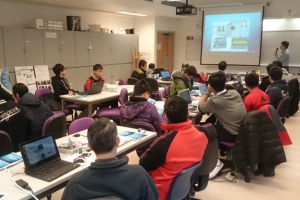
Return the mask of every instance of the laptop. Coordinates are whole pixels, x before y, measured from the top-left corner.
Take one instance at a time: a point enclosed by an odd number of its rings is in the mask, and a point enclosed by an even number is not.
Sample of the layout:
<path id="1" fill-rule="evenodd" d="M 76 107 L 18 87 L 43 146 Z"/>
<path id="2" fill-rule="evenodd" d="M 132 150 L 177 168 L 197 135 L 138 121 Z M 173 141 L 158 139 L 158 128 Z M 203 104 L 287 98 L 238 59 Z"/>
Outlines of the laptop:
<path id="1" fill-rule="evenodd" d="M 52 134 L 44 136 L 19 144 L 20 149 L 25 167 L 25 173 L 30 176 L 49 182 L 63 175 L 80 166 L 81 165 L 70 162 L 63 161 L 60 156 L 56 143 L 54 140 Z"/>
<path id="2" fill-rule="evenodd" d="M 241 75 L 237 75 L 237 82 L 242 84 L 242 79 Z"/>
<path id="3" fill-rule="evenodd" d="M 171 75 L 169 70 L 164 70 L 160 72 L 161 76 L 163 81 L 171 81 L 172 79 L 171 80 Z"/>
<path id="4" fill-rule="evenodd" d="M 178 96 L 185 100 L 187 102 L 188 106 L 188 110 L 191 112 L 197 112 L 198 110 L 197 106 L 193 106 L 192 103 L 192 101 L 189 89 L 184 89 L 186 90 L 182 90 L 178 92 Z"/>
<path id="5" fill-rule="evenodd" d="M 77 94 L 84 95 L 91 95 L 101 93 L 104 85 L 104 81 L 96 81 L 98 82 L 93 82 L 91 85 L 90 90 L 85 92 L 80 92 Z"/>
<path id="6" fill-rule="evenodd" d="M 202 85 L 199 85 L 200 96 L 202 96 L 207 92 L 207 88 L 205 84 L 200 84 Z"/>

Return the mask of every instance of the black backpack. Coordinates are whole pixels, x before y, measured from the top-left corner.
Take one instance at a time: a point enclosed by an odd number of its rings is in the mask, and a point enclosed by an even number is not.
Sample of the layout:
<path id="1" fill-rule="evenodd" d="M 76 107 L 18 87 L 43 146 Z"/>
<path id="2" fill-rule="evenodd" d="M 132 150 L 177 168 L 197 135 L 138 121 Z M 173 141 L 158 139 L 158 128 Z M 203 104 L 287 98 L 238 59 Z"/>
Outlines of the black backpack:
<path id="1" fill-rule="evenodd" d="M 52 111 L 56 111 L 61 110 L 61 104 L 58 102 L 56 100 L 53 93 L 48 93 L 50 94 L 42 94 L 44 95 L 40 96 L 40 100 L 44 102 Z"/>

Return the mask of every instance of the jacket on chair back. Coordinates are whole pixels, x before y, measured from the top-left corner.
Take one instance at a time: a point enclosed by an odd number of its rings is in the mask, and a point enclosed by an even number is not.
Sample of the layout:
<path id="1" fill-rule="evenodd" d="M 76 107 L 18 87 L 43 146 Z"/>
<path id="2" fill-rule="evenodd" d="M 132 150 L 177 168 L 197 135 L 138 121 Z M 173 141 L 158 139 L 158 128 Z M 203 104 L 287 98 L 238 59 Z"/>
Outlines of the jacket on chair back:
<path id="1" fill-rule="evenodd" d="M 232 151 L 232 156 L 237 170 L 244 168 L 248 166 L 254 171 L 256 166 L 260 162 L 269 163 L 273 165 L 277 165 L 281 163 L 286 162 L 286 158 L 284 150 L 280 139 L 277 131 L 273 123 L 268 116 L 266 112 L 258 110 L 250 112 L 246 114 L 242 122 L 239 133 L 237 137 L 235 145 Z"/>

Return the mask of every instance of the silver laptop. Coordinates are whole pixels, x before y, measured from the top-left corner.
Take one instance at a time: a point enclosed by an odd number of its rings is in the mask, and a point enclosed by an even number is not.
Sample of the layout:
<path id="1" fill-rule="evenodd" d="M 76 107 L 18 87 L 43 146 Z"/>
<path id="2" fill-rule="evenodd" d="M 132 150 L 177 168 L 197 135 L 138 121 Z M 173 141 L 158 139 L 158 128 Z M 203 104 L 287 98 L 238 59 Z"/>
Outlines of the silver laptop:
<path id="1" fill-rule="evenodd" d="M 193 106 L 192 103 L 192 101 L 189 89 L 184 89 L 186 90 L 182 90 L 178 92 L 178 96 L 185 100 L 187 102 L 188 106 L 188 110 L 191 112 L 197 112 L 198 110 L 197 106 Z"/>
<path id="2" fill-rule="evenodd" d="M 98 82 L 93 82 L 90 87 L 90 90 L 85 92 L 80 92 L 77 94 L 84 95 L 91 95 L 101 93 L 104 85 L 104 81 L 96 81 Z"/>
<path id="3" fill-rule="evenodd" d="M 36 178 L 49 182 L 59 177 L 80 166 L 81 165 L 61 160 L 61 158 L 55 141 L 52 135 L 48 135 L 44 136 L 19 144 L 19 146 L 25 167 L 25 173 Z"/>

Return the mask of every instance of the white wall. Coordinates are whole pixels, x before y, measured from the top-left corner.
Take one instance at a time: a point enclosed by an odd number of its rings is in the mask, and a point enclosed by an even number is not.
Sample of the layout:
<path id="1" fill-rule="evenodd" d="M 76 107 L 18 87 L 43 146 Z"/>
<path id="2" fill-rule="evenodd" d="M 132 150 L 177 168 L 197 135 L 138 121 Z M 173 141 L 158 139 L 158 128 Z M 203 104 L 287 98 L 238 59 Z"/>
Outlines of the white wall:
<path id="1" fill-rule="evenodd" d="M 134 28 L 134 18 L 127 17 L 93 11 L 74 9 L 62 8 L 46 6 L 19 3 L 11 2 L 0 1 L 0 26 L 9 27 L 16 27 L 27 28 L 29 25 L 29 20 L 37 18 L 52 21 L 60 21 L 64 23 L 64 30 L 67 30 L 66 23 L 66 16 L 73 15 L 77 16 L 81 16 L 81 26 L 82 30 L 88 29 L 88 24 L 100 24 L 104 28 L 108 28 L 112 30 L 116 33 L 119 33 L 119 29 L 122 27 L 124 29 L 130 28 Z"/>

